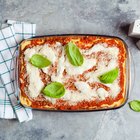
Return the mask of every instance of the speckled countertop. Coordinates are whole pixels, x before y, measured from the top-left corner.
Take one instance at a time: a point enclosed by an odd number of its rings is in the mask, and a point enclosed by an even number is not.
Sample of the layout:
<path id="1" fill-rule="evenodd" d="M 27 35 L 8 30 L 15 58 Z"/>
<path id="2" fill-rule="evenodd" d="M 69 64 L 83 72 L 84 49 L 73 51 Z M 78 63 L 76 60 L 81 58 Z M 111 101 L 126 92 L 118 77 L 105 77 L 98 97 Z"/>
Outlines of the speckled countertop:
<path id="1" fill-rule="evenodd" d="M 140 99 L 140 55 L 140 51 L 136 48 L 135 44 L 135 40 L 127 36 L 128 25 L 136 19 L 140 18 L 140 0 L 72 0 L 6 0 L 0 0 L 0 22 L 3 23 L 7 19 L 13 19 L 17 20 L 33 22 L 37 24 L 37 34 L 39 35 L 69 33 L 88 33 L 109 35 L 113 35 L 118 36 L 124 39 L 128 45 L 133 57 L 134 62 L 136 66 L 135 73 L 135 84 L 128 101 L 135 99 Z M 0 140 L 29 140 L 27 139 L 36 140 L 58 140 L 62 139 L 67 140 L 140 140 L 140 113 L 137 113 L 130 110 L 127 103 L 125 106 L 117 110 L 108 111 L 92 112 L 74 113 L 38 111 L 33 111 L 34 117 L 32 121 L 26 123 L 20 124 L 15 120 L 0 120 Z M 133 66 L 132 64 L 132 75 L 134 75 Z"/>

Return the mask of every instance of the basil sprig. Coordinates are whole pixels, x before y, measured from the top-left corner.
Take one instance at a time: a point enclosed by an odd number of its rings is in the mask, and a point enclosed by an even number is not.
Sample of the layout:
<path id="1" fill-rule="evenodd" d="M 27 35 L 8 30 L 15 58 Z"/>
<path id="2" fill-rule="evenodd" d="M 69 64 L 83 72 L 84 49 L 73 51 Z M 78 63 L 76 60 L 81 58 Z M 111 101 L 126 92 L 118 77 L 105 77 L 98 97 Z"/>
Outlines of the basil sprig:
<path id="1" fill-rule="evenodd" d="M 74 43 L 70 42 L 66 45 L 66 54 L 70 63 L 75 66 L 81 66 L 83 64 L 84 60 L 83 56 L 82 55 L 79 50 L 79 49 Z"/>
<path id="2" fill-rule="evenodd" d="M 140 112 L 140 101 L 138 100 L 134 100 L 130 102 L 129 101 L 129 105 L 132 110 L 138 112 Z"/>
<path id="3" fill-rule="evenodd" d="M 116 68 L 112 70 L 107 72 L 102 75 L 98 77 L 101 82 L 106 84 L 111 83 L 115 82 L 114 81 L 118 76 L 119 70 L 120 69 Z"/>
<path id="4" fill-rule="evenodd" d="M 49 66 L 51 63 L 52 62 L 45 57 L 39 54 L 35 54 L 31 57 L 30 62 L 33 66 L 40 68 L 43 68 Z"/>
<path id="5" fill-rule="evenodd" d="M 64 87 L 61 83 L 57 82 L 53 82 L 49 84 L 43 89 L 43 94 L 49 97 L 54 98 L 58 98 L 62 97 L 65 93 L 65 88 Z"/>

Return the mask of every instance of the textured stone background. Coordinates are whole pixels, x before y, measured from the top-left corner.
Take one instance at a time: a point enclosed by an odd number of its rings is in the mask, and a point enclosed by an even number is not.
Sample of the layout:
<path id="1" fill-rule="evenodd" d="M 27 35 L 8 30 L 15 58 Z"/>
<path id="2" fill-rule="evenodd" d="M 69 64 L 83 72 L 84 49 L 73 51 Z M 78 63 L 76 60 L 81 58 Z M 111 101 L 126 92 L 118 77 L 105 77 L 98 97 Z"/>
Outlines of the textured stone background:
<path id="1" fill-rule="evenodd" d="M 128 25 L 136 19 L 140 18 L 140 0 L 72 0 L 0 0 L 0 23 L 4 23 L 5 19 L 12 19 L 24 21 L 33 22 L 37 24 L 37 34 L 40 35 L 50 34 L 73 33 L 88 33 L 109 35 L 113 35 L 118 36 L 124 39 L 128 45 L 133 57 L 132 72 L 132 77 L 134 77 L 134 63 L 136 67 L 135 72 L 135 84 L 131 93 L 130 97 L 128 101 L 135 99 L 140 99 L 140 93 L 139 89 L 140 85 L 140 80 L 139 76 L 140 68 L 140 51 L 136 48 L 135 43 L 136 39 L 129 38 L 127 35 L 128 29 Z M 38 111 L 33 111 L 34 115 L 34 119 L 28 123 L 20 124 L 15 120 L 0 120 L 0 140 L 29 140 L 27 139 L 36 140 L 58 140 L 62 139 L 67 140 L 140 140 L 140 113 L 133 112 L 129 108 L 127 103 L 125 106 L 117 110 L 97 112 L 81 113 L 48 112 Z M 134 78 L 132 78 L 132 83 L 134 82 Z"/>

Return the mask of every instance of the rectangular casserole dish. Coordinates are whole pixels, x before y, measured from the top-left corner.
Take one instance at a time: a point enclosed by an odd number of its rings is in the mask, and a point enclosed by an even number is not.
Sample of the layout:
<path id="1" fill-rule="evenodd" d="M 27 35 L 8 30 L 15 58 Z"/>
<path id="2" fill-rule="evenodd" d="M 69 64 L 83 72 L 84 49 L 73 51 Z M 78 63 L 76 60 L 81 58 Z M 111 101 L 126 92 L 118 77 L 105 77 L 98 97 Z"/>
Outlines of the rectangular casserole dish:
<path id="1" fill-rule="evenodd" d="M 130 57 L 126 43 L 121 39 L 117 37 L 108 36 L 92 35 L 83 35 L 79 34 L 77 35 L 52 35 L 37 37 L 25 40 L 21 43 L 19 47 L 18 66 L 19 92 L 20 90 L 19 97 L 20 101 L 23 106 L 35 109 L 48 110 L 71 111 L 89 111 L 96 110 L 113 109 L 118 108 L 122 106 L 126 103 L 128 97 L 130 77 L 129 62 Z M 84 62 L 83 66 L 77 68 L 68 63 L 66 54 L 64 54 L 64 61 L 59 66 L 59 62 L 62 55 L 62 50 L 63 48 L 65 53 L 65 47 L 68 42 L 72 42 L 77 45 L 77 46 L 84 57 Z M 64 86 L 66 90 L 65 95 L 60 98 L 52 98 L 42 95 L 42 90 L 44 87 L 52 82 L 61 82 Z M 47 69 L 41 69 L 31 66 L 30 59 L 35 54 L 40 54 L 46 57 L 51 59 L 52 63 Z M 117 67 L 119 70 L 119 74 L 116 80 L 111 84 L 106 84 L 99 81 L 98 77 L 103 74 Z M 57 72 L 61 69 L 63 70 L 63 75 L 60 80 Z M 55 54 L 60 51 L 59 55 Z"/>

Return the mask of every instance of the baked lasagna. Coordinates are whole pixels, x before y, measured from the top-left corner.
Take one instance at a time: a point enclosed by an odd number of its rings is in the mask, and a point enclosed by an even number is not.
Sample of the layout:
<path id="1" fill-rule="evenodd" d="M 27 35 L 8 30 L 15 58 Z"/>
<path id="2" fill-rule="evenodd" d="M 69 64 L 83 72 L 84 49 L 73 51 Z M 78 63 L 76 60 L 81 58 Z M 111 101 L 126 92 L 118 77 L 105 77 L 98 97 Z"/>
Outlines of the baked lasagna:
<path id="1" fill-rule="evenodd" d="M 125 102 L 126 98 L 126 50 L 124 42 L 121 39 L 112 37 L 92 36 L 73 35 L 67 36 L 50 36 L 39 38 L 34 38 L 23 41 L 20 45 L 19 50 L 18 68 L 19 72 L 20 100 L 22 105 L 33 108 L 37 109 L 52 110 L 63 110 L 67 111 L 84 110 L 96 110 L 112 108 L 116 108 L 120 106 Z"/>

